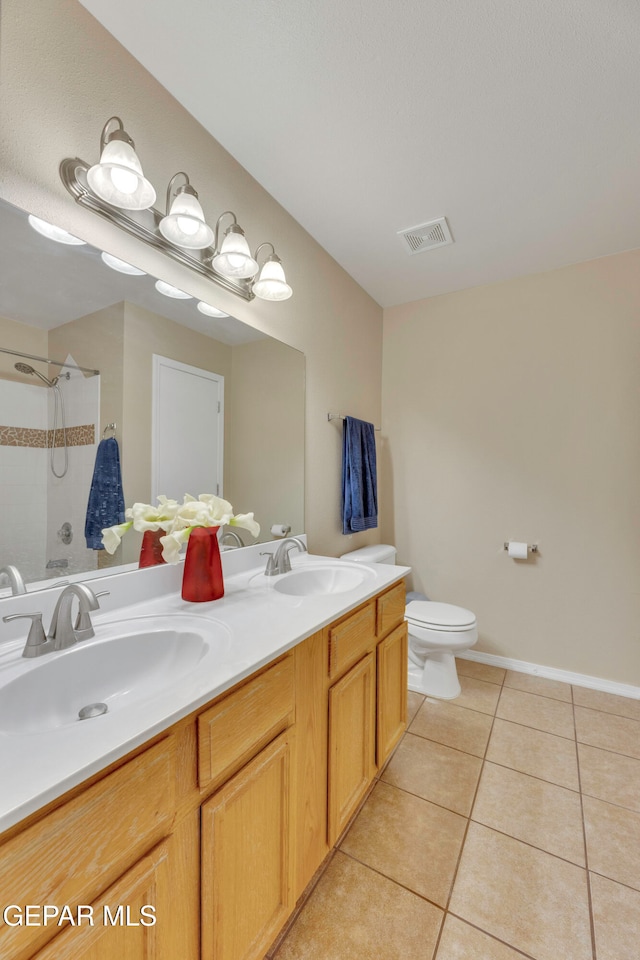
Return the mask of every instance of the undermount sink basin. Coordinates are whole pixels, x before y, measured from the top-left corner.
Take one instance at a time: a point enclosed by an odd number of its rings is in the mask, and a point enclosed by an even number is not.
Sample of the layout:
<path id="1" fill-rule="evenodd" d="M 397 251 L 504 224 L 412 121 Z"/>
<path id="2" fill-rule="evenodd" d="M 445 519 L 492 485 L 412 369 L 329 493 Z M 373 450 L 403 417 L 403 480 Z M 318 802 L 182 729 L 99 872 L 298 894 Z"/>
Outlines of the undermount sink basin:
<path id="1" fill-rule="evenodd" d="M 64 651 L 45 655 L 24 672 L 0 687 L 0 732 L 12 734 L 44 732 L 76 722 L 97 723 L 95 712 L 88 711 L 91 719 L 79 721 L 81 708 L 94 704 L 107 705 L 99 712 L 108 714 L 153 697 L 195 670 L 213 642 L 226 647 L 229 641 L 226 629 L 209 622 L 204 629 L 200 623 L 167 625 L 169 618 L 150 618 L 125 623 L 96 626 L 96 639 L 82 642 Z"/>
<path id="2" fill-rule="evenodd" d="M 281 576 L 274 583 L 274 589 L 279 592 L 290 596 L 303 597 L 335 594 L 349 591 L 358 587 L 366 580 L 374 576 L 373 572 L 366 567 L 341 561 L 329 564 L 310 563 Z"/>

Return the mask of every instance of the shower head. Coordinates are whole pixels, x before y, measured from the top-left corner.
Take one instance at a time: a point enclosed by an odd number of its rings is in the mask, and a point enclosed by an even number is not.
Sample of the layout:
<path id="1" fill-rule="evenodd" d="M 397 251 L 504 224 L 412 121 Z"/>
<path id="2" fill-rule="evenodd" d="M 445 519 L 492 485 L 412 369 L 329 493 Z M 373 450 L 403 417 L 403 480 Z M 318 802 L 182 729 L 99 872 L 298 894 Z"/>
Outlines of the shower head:
<path id="1" fill-rule="evenodd" d="M 54 387 L 58 380 L 57 376 L 54 380 L 50 380 L 31 366 L 31 365 L 21 362 L 19 362 L 14 365 L 16 370 L 24 374 L 34 375 L 50 387 Z"/>

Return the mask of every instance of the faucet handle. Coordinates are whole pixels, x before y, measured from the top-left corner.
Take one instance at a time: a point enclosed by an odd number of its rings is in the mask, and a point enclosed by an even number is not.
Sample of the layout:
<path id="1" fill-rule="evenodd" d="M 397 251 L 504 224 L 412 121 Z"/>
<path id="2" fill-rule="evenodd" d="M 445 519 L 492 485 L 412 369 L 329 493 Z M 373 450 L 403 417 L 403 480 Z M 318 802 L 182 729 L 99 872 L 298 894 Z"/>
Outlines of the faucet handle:
<path id="1" fill-rule="evenodd" d="M 47 640 L 42 623 L 42 612 L 35 613 L 16 614 L 8 615 L 3 617 L 3 622 L 9 622 L 18 619 L 31 619 L 31 624 L 26 643 L 22 653 L 22 657 L 31 658 L 37 657 L 49 651 L 53 646 L 51 641 Z"/>
<path id="2" fill-rule="evenodd" d="M 95 634 L 89 610 L 84 610 L 80 607 L 77 614 L 74 626 L 75 632 L 81 634 L 77 639 L 91 639 Z M 94 594 L 96 600 L 100 597 L 109 595 L 111 591 L 102 591 Z"/>
<path id="3" fill-rule="evenodd" d="M 267 551 L 263 551 L 265 552 L 260 552 L 259 556 L 267 556 L 268 558 L 264 575 L 267 576 L 273 576 L 278 574 L 278 570 L 276 562 L 274 553 Z"/>

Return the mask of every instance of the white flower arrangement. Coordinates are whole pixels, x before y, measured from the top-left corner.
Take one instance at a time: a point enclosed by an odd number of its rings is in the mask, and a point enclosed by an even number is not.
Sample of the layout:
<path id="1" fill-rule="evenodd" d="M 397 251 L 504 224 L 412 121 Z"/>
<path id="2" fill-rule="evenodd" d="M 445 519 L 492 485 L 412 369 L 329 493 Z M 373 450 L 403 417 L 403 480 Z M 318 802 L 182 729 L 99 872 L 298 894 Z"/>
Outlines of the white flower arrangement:
<path id="1" fill-rule="evenodd" d="M 132 527 L 139 532 L 164 530 L 166 535 L 160 538 L 163 549 L 163 559 L 168 563 L 178 563 L 181 548 L 195 527 L 218 527 L 224 525 L 236 526 L 246 529 L 255 537 L 259 536 L 260 528 L 252 513 L 234 515 L 232 505 L 227 501 L 212 494 L 201 494 L 197 499 L 187 493 L 182 503 L 162 495 L 157 498 L 157 506 L 137 502 L 125 511 L 126 522 L 102 530 L 102 542 L 108 553 L 113 554 L 119 545 L 126 531 Z"/>

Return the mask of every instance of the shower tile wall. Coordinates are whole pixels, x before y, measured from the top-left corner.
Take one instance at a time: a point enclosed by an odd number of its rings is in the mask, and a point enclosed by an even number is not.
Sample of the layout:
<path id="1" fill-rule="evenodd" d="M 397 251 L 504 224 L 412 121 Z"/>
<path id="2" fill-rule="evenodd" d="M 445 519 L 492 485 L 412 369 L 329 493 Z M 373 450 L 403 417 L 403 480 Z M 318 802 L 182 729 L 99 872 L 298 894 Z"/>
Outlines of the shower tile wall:
<path id="1" fill-rule="evenodd" d="M 26 580 L 41 579 L 46 561 L 47 449 L 28 446 L 2 445 L 0 447 L 1 531 L 0 538 L 0 565 L 11 563 L 19 568 Z M 0 379 L 0 406 L 4 426 L 19 427 L 46 431 L 48 391 L 45 387 Z"/>
<path id="2" fill-rule="evenodd" d="M 100 376 L 86 377 L 81 371 L 70 369 L 70 380 L 60 379 L 59 385 L 64 398 L 66 428 L 91 424 L 94 428 L 94 437 L 96 442 L 76 444 L 68 446 L 69 466 L 66 476 L 62 478 L 54 477 L 47 464 L 47 526 L 46 553 L 47 561 L 68 560 L 67 568 L 54 568 L 42 573 L 43 577 L 86 571 L 97 567 L 97 553 L 86 548 L 84 529 L 88 498 L 100 435 L 99 426 Z M 64 544 L 59 532 L 66 521 L 72 525 L 73 537 L 71 544 Z M 64 464 L 63 447 L 56 449 L 54 461 L 57 473 L 61 472 Z M 53 391 L 48 391 L 49 413 L 49 428 L 53 427 L 54 403 Z M 66 362 L 74 364 L 73 356 L 67 356 Z"/>

